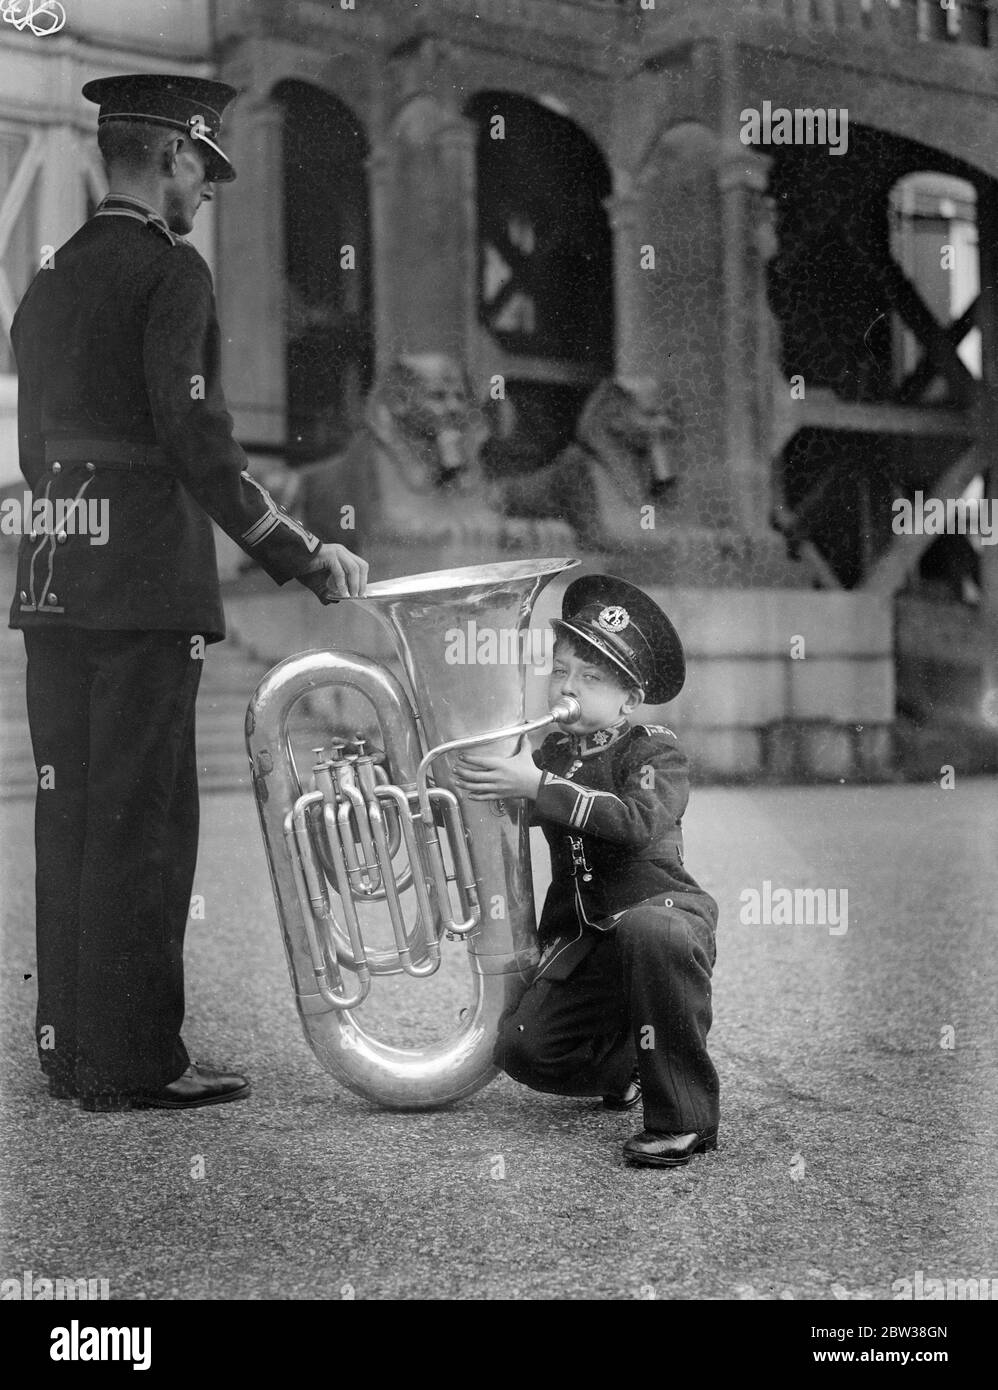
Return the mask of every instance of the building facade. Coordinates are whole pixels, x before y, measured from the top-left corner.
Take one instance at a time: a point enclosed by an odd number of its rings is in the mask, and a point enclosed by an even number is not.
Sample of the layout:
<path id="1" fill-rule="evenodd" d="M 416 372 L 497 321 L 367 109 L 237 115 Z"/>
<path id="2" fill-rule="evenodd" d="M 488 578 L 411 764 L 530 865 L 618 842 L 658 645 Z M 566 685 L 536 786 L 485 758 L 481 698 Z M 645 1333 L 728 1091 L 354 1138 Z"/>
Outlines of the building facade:
<path id="1" fill-rule="evenodd" d="M 986 3 L 858 0 L 255 0 L 160 6 L 75 5 L 62 34 L 42 40 L 0 31 L 7 192 L 0 215 L 0 312 L 6 325 L 43 230 L 58 245 L 101 190 L 92 116 L 78 88 L 96 73 L 151 68 L 216 74 L 239 89 L 225 125 L 238 180 L 221 191 L 200 240 L 217 239 L 216 277 L 227 346 L 227 390 L 240 438 L 259 466 L 328 535 L 369 552 L 384 574 L 562 549 L 658 590 L 686 621 L 693 677 L 676 710 L 706 767 L 721 775 L 884 773 L 901 726 L 954 726 L 986 758 L 994 722 L 996 551 L 974 535 L 908 533 L 895 503 L 948 497 L 982 528 L 995 496 L 998 117 L 998 18 Z M 0 361 L 7 475 L 13 379 Z"/>

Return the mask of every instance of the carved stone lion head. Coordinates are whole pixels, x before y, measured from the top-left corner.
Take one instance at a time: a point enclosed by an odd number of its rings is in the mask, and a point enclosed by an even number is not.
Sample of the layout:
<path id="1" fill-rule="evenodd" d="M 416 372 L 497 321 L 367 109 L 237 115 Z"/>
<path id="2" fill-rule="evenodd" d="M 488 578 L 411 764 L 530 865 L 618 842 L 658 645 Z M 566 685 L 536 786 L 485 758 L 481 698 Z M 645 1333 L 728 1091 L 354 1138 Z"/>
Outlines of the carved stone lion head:
<path id="1" fill-rule="evenodd" d="M 409 486 L 420 492 L 466 490 L 479 483 L 478 455 L 486 435 L 480 411 L 475 406 L 467 374 L 459 364 L 445 354 L 423 353 L 402 356 L 386 371 L 371 398 L 369 424 Z"/>
<path id="2" fill-rule="evenodd" d="M 650 378 L 605 379 L 590 396 L 581 414 L 577 431 L 578 440 L 601 461 L 629 498 L 642 501 L 657 499 L 665 494 L 677 480 L 676 443 L 680 431 L 678 408 L 674 395 L 659 382 Z"/>

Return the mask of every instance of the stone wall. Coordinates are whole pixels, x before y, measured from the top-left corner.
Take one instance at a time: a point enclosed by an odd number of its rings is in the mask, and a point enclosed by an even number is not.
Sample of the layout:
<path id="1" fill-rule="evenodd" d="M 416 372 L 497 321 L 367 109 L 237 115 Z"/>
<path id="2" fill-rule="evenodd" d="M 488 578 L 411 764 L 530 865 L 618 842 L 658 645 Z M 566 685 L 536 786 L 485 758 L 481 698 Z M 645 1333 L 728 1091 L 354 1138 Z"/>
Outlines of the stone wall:
<path id="1" fill-rule="evenodd" d="M 673 727 L 690 756 L 698 779 L 730 781 L 768 776 L 781 781 L 878 779 L 892 775 L 894 706 L 893 605 L 889 599 L 861 594 L 755 590 L 740 592 L 649 588 L 649 592 L 671 616 L 687 648 L 688 674 L 685 688 L 670 706 L 644 708 L 638 716 Z M 358 651 L 384 663 L 396 664 L 387 636 L 358 602 L 323 607 L 294 583 L 276 592 L 265 578 L 249 592 L 246 585 L 232 587 L 225 598 L 230 634 L 255 655 L 274 663 L 299 651 L 329 647 Z M 550 584 L 536 603 L 531 626 L 543 630 L 560 611 L 562 591 L 578 570 Z M 542 667 L 526 675 L 527 717 L 538 717 L 546 710 L 544 673 Z"/>

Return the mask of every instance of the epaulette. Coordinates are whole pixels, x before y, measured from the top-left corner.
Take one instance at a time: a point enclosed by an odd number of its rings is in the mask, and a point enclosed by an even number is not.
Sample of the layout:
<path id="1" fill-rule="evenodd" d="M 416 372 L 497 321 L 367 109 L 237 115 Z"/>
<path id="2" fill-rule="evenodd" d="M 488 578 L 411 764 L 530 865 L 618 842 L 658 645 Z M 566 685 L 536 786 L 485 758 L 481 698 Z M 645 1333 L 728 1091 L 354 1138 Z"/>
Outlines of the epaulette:
<path id="1" fill-rule="evenodd" d="M 664 734 L 676 740 L 677 736 L 674 731 L 667 727 L 662 725 L 638 723 L 631 726 L 634 732 L 643 732 L 650 735 L 659 734 Z"/>
<path id="2" fill-rule="evenodd" d="M 173 233 L 166 224 L 159 219 L 149 218 L 147 224 L 148 226 L 157 232 L 167 240 L 171 246 L 175 246 L 183 244 L 180 238 Z"/>

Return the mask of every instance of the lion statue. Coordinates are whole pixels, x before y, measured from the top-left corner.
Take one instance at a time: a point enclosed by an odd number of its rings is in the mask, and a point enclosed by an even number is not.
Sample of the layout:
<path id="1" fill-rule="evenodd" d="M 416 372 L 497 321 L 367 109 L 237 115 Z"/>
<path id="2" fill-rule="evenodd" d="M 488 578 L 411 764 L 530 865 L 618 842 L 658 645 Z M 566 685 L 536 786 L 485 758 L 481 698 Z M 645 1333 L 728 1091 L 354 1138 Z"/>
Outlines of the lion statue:
<path id="1" fill-rule="evenodd" d="M 679 407 L 675 396 L 654 379 L 607 379 L 601 382 L 586 400 L 575 429 L 575 438 L 548 463 L 529 469 L 522 466 L 529 457 L 529 447 L 520 445 L 521 463 L 516 463 L 512 441 L 506 453 L 514 462 L 502 469 L 500 451 L 494 448 L 491 456 L 497 460 L 494 474 L 503 473 L 498 484 L 508 515 L 559 517 L 570 525 L 584 544 L 596 546 L 613 539 L 632 539 L 641 506 L 662 500 L 677 480 L 676 452 L 680 431 Z M 515 424 L 509 431 L 510 442 L 515 438 Z"/>
<path id="2" fill-rule="evenodd" d="M 386 538 L 418 536 L 421 541 L 457 542 L 511 549 L 562 546 L 572 538 L 566 527 L 550 517 L 508 516 L 501 487 L 487 478 L 481 464 L 481 450 L 490 432 L 484 414 L 475 403 L 467 374 L 457 362 L 442 353 L 402 355 L 386 370 L 368 399 L 364 421 L 342 456 L 297 470 L 296 514 L 324 540 L 339 540 L 361 548 L 373 531 Z M 353 535 L 344 535 L 342 519 L 344 505 L 353 508 Z"/>
<path id="3" fill-rule="evenodd" d="M 642 506 L 660 501 L 675 484 L 679 416 L 675 397 L 650 379 L 606 379 L 588 396 L 575 427 L 575 438 L 561 450 L 539 423 L 528 429 L 518 418 L 514 400 L 488 412 L 476 406 L 466 372 L 444 354 L 411 354 L 392 363 L 368 399 L 364 422 L 342 455 L 265 478 L 268 486 L 287 508 L 325 540 L 338 540 L 362 551 L 373 531 L 381 536 L 509 548 L 562 549 L 577 543 L 593 547 L 633 539 Z"/>

